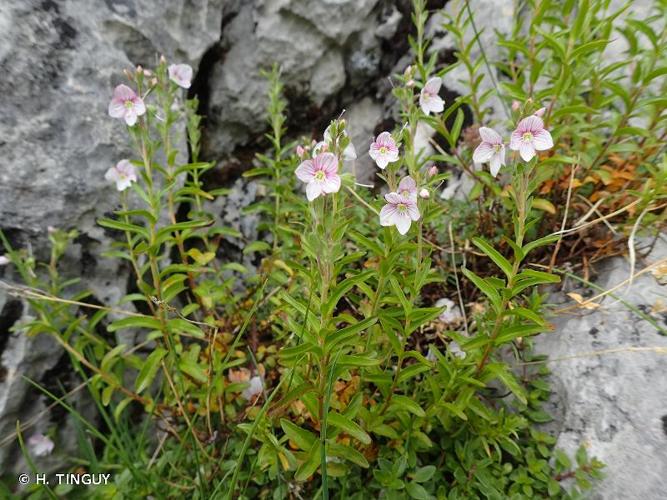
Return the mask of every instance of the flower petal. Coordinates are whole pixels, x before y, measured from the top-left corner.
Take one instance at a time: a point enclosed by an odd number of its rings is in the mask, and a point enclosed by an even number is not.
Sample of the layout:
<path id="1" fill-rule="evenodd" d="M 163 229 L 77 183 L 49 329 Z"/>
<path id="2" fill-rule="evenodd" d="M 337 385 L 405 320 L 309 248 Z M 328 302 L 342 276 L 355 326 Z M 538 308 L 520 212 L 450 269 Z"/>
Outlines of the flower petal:
<path id="1" fill-rule="evenodd" d="M 536 155 L 535 148 L 531 142 L 522 141 L 519 148 L 520 155 L 524 161 L 528 162 Z"/>
<path id="2" fill-rule="evenodd" d="M 327 174 L 333 174 L 337 173 L 338 167 L 338 161 L 337 156 L 330 152 L 325 152 L 318 155 L 313 159 L 313 163 L 315 170 L 323 170 Z"/>
<path id="3" fill-rule="evenodd" d="M 551 135 L 549 131 L 542 129 L 534 134 L 533 139 L 533 144 L 536 150 L 541 151 L 547 150 L 553 147 L 553 140 Z"/>
<path id="4" fill-rule="evenodd" d="M 441 78 L 436 76 L 429 79 L 426 83 L 424 87 L 424 88 L 428 93 L 433 94 L 437 94 L 440 90 L 442 84 L 442 80 Z"/>
<path id="5" fill-rule="evenodd" d="M 479 132 L 480 136 L 484 142 L 492 144 L 500 144 L 503 142 L 501 136 L 494 130 L 490 128 L 486 127 L 480 127 Z"/>
<path id="6" fill-rule="evenodd" d="M 397 212 L 396 206 L 390 203 L 383 206 L 380 212 L 380 224 L 383 226 L 391 226 L 395 224 L 394 220 Z"/>
<path id="7" fill-rule="evenodd" d="M 136 111 L 132 108 L 128 108 L 125 113 L 124 117 L 125 121 L 128 126 L 133 126 L 136 124 L 137 120 L 137 115 Z"/>
<path id="8" fill-rule="evenodd" d="M 335 175 L 328 178 L 322 183 L 322 191 L 325 193 L 334 193 L 338 192 L 341 186 L 341 179 L 339 175 Z"/>
<path id="9" fill-rule="evenodd" d="M 403 202 L 403 198 L 397 193 L 395 192 L 391 192 L 386 194 L 385 195 L 385 200 L 389 203 L 395 205 Z"/>
<path id="10" fill-rule="evenodd" d="M 343 152 L 343 159 L 346 161 L 356 160 L 357 158 L 356 148 L 354 146 L 352 142 L 350 142 Z"/>
<path id="11" fill-rule="evenodd" d="M 509 145 L 510 149 L 516 151 L 520 149 L 521 144 L 523 141 L 522 136 L 523 138 L 523 133 L 518 129 L 514 131 L 513 131 L 511 135 L 510 143 Z"/>
<path id="12" fill-rule="evenodd" d="M 303 182 L 310 182 L 314 179 L 315 171 L 314 166 L 312 160 L 305 160 L 299 165 L 295 171 L 297 178 Z"/>
<path id="13" fill-rule="evenodd" d="M 538 131 L 544 129 L 544 122 L 539 116 L 532 115 L 521 120 L 518 125 L 517 129 L 523 132 L 530 132 L 534 134 Z"/>
<path id="14" fill-rule="evenodd" d="M 485 163 L 491 159 L 495 152 L 494 147 L 490 143 L 486 142 L 481 142 L 478 146 L 473 153 L 473 161 L 477 163 Z"/>
<path id="15" fill-rule="evenodd" d="M 108 109 L 108 113 L 110 117 L 117 118 L 124 118 L 126 109 L 123 101 L 115 98 L 110 101 Z"/>
<path id="16" fill-rule="evenodd" d="M 137 116 L 141 116 L 142 115 L 146 112 L 146 108 L 144 103 L 142 99 L 138 97 L 136 97 L 133 101 L 133 108 Z"/>
<path id="17" fill-rule="evenodd" d="M 405 235 L 410 228 L 411 224 L 411 217 L 406 214 L 399 214 L 394 218 L 395 222 L 395 225 L 398 231 L 401 235 Z"/>
<path id="18" fill-rule="evenodd" d="M 489 164 L 490 168 L 490 172 L 493 177 L 496 177 L 501 167 L 501 160 L 500 155 L 494 155 L 490 160 Z"/>
<path id="19" fill-rule="evenodd" d="M 113 100 L 117 100 L 123 102 L 128 100 L 132 100 L 136 97 L 136 93 L 132 89 L 126 85 L 120 84 L 114 88 L 113 95 Z"/>
<path id="20" fill-rule="evenodd" d="M 322 194 L 322 188 L 323 184 L 315 181 L 312 181 L 307 184 L 306 188 L 306 192 L 308 201 L 312 201 L 318 197 Z"/>
<path id="21" fill-rule="evenodd" d="M 104 176 L 105 180 L 112 182 L 116 182 L 120 177 L 120 175 L 118 171 L 115 167 L 110 167 L 106 172 Z"/>
<path id="22" fill-rule="evenodd" d="M 417 191 L 417 185 L 415 180 L 411 176 L 403 177 L 399 183 L 398 188 L 399 193 L 402 193 L 403 191 L 407 191 L 411 193 Z"/>
<path id="23" fill-rule="evenodd" d="M 409 216 L 411 220 L 415 221 L 419 220 L 420 216 L 420 212 L 418 206 L 416 202 L 415 202 L 408 205 L 408 216 Z"/>

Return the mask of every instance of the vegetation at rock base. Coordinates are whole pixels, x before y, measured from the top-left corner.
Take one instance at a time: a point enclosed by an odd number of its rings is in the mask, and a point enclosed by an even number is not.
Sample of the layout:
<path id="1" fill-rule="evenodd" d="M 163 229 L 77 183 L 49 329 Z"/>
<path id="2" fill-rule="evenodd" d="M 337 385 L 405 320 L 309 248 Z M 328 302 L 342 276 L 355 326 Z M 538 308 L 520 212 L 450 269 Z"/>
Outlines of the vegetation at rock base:
<path id="1" fill-rule="evenodd" d="M 242 234 L 221 224 L 214 214 L 215 201 L 230 192 L 203 182 L 215 165 L 200 158 L 201 123 L 196 100 L 183 100 L 183 88 L 190 86 L 191 69 L 161 59 L 154 69 L 136 68 L 114 92 L 108 113 L 126 128 L 134 155 L 108 170 L 109 185 L 119 190 L 119 209 L 97 223 L 118 237 L 104 257 L 122 260 L 133 272 L 132 291 L 116 304 L 96 304 L 80 277 L 61 275 L 58 263 L 77 234 L 75 228 L 50 230 L 51 260 L 39 263 L 28 249 L 14 248 L 0 232 L 6 255 L 24 283 L 9 288 L 30 305 L 30 319 L 14 328 L 23 335 L 50 335 L 66 350 L 96 409 L 96 419 L 87 418 L 62 395 L 40 388 L 66 409 L 79 432 L 79 453 L 71 458 L 72 472 L 113 473 L 111 484 L 86 488 L 32 484 L 17 494 L 14 478 L 5 478 L 4 493 L 32 498 L 346 498 L 577 498 L 600 478 L 603 464 L 586 453 L 586 442 L 572 458 L 555 448 L 556 439 L 539 428 L 552 417 L 543 408 L 550 395 L 545 358 L 531 353 L 531 337 L 551 331 L 545 285 L 558 284 L 560 268 L 585 274 L 594 261 L 626 251 L 635 256 L 635 235 L 656 235 L 664 226 L 667 171 L 665 112 L 665 2 L 657 2 L 648 19 L 633 18 L 629 3 L 615 11 L 603 0 L 572 2 L 528 1 L 510 36 L 497 38 L 503 57 L 488 61 L 478 36 L 484 25 L 463 1 L 454 16 L 426 11 L 424 0 L 415 0 L 410 44 L 414 59 L 405 72 L 392 78 L 397 126 L 378 135 L 368 153 L 378 166 L 375 189 L 355 182 L 355 150 L 344 113 L 314 140 L 293 140 L 285 126 L 288 111 L 278 68 L 266 69 L 269 150 L 259 154 L 243 176 L 263 193 L 245 212 L 259 216 L 261 240 L 243 242 L 243 254 L 255 256 L 254 270 L 228 258 L 221 242 L 242 240 Z M 459 42 L 454 64 L 443 64 L 425 29 L 431 15 L 441 15 L 442 27 Z M 439 96 L 441 84 L 454 74 L 465 74 L 467 93 L 447 103 Z M 463 172 L 472 187 L 453 196 L 440 193 Z M 17 426 L 17 436 L 27 461 L 33 465 L 26 426 Z M 620 55 L 609 57 L 610 44 L 617 38 L 626 42 Z M 47 436 L 58 445 L 58 428 Z M 434 131 L 425 148 L 424 130 Z M 177 136 L 185 128 L 188 147 Z"/>

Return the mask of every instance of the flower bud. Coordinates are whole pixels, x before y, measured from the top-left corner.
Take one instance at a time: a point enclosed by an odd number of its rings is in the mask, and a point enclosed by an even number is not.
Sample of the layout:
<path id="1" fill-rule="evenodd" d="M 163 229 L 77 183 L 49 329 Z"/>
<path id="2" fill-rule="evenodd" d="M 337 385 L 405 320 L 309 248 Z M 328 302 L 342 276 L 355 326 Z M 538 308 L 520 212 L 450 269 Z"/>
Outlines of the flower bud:
<path id="1" fill-rule="evenodd" d="M 7 257 L 3 255 L 1 256 L 0 257 L 0 266 L 4 266 L 10 263 L 10 259 Z"/>
<path id="2" fill-rule="evenodd" d="M 144 71 L 142 66 L 141 65 L 137 65 L 136 68 L 136 73 L 138 74 L 142 74 L 143 72 Z"/>
<path id="3" fill-rule="evenodd" d="M 545 113 L 547 108 L 543 107 L 539 109 L 534 113 L 535 116 L 542 117 Z"/>
<path id="4" fill-rule="evenodd" d="M 165 57 L 166 56 L 162 55 L 160 57 L 160 64 L 165 64 L 167 62 Z"/>
<path id="5" fill-rule="evenodd" d="M 512 106 L 511 106 L 513 111 L 518 111 L 520 108 L 521 104 L 519 101 L 515 100 L 512 102 Z"/>
<path id="6" fill-rule="evenodd" d="M 303 158 L 303 157 L 305 154 L 305 150 L 302 145 L 297 145 L 296 149 L 296 153 L 299 158 Z"/>
<path id="7" fill-rule="evenodd" d="M 433 177 L 438 174 L 438 170 L 437 166 L 434 165 L 430 167 L 428 171 L 428 175 L 429 177 Z"/>
<path id="8" fill-rule="evenodd" d="M 428 189 L 424 188 L 422 188 L 419 193 L 419 196 L 424 199 L 428 199 L 430 196 Z"/>

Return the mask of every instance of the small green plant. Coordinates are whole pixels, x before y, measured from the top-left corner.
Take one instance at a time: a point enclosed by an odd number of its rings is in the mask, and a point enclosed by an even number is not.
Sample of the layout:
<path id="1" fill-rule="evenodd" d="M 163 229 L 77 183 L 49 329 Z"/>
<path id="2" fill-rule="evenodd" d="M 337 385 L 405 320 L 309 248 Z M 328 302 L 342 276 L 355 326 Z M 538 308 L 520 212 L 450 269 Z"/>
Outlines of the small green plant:
<path id="1" fill-rule="evenodd" d="M 531 337 L 551 329 L 539 286 L 560 281 L 548 268 L 557 261 L 559 247 L 571 247 L 562 229 L 594 204 L 603 212 L 637 207 L 623 222 L 663 222 L 655 204 L 664 201 L 665 162 L 659 147 L 664 137 L 664 62 L 660 50 L 666 31 L 655 31 L 664 5 L 658 1 L 654 18 L 619 21 L 626 8 L 611 13 L 605 0 L 556 4 L 547 0 L 527 2 L 529 24 L 500 39 L 501 60 L 470 60 L 480 35 L 467 2 L 444 25 L 458 43 L 455 66 L 443 66 L 425 33 L 429 14 L 424 0 L 414 0 L 413 63 L 392 81 L 398 120 L 395 128 L 378 134 L 367 153 L 377 165 L 378 190 L 357 184 L 351 166 L 357 156 L 344 116 L 332 120 L 318 143 L 290 141 L 279 67 L 264 73 L 268 83 L 268 146 L 243 177 L 259 185 L 260 199 L 245 212 L 260 215 L 260 241 L 246 242 L 242 253 L 256 256 L 257 268 L 252 271 L 225 255 L 223 239 L 243 240 L 238 231 L 218 225 L 207 207 L 227 190 L 207 188 L 203 175 L 215 166 L 201 159 L 198 101 L 182 99 L 193 72 L 185 65 L 170 65 L 162 58 L 153 71 L 137 67 L 115 90 L 108 113 L 126 124 L 134 155 L 109 170 L 106 178 L 120 191 L 119 209 L 98 223 L 117 238 L 105 257 L 120 260 L 132 271 L 132 289 L 118 304 L 97 304 L 76 277 L 62 276 L 58 264 L 77 231 L 53 230 L 51 260 L 40 264 L 29 251 L 13 248 L 1 232 L 0 239 L 23 284 L 8 289 L 29 303 L 32 318 L 14 328 L 26 335 L 49 334 L 65 349 L 96 405 L 99 422 L 90 422 L 61 395 L 41 389 L 69 411 L 80 430 L 80 455 L 72 458 L 72 468 L 115 474 L 112 485 L 78 491 L 30 486 L 33 498 L 70 494 L 83 497 L 234 498 L 575 498 L 601 477 L 602 464 L 580 448 L 574 461 L 555 448 L 556 440 L 538 427 L 551 419 L 542 407 L 550 395 L 544 358 L 531 354 Z M 443 78 L 457 65 L 464 65 L 469 93 L 448 104 L 439 96 Z M 453 169 L 466 173 L 475 184 L 462 201 L 436 196 Z M 602 54 L 616 32 L 628 39 L 627 56 L 611 63 Z M 490 96 L 499 98 L 507 112 L 504 120 L 489 124 Z M 443 319 L 442 298 L 456 297 L 459 317 Z M 418 139 L 424 127 L 434 130 L 433 150 L 422 148 Z M 631 87 L 619 83 L 632 58 Z M 614 183 L 619 171 L 630 184 L 625 190 Z M 491 86 L 484 87 L 489 70 L 497 70 Z M 476 123 L 465 128 L 466 106 Z M 585 198 L 584 207 L 570 203 L 574 196 Z M 187 136 L 187 145 L 176 138 L 179 131 Z"/>

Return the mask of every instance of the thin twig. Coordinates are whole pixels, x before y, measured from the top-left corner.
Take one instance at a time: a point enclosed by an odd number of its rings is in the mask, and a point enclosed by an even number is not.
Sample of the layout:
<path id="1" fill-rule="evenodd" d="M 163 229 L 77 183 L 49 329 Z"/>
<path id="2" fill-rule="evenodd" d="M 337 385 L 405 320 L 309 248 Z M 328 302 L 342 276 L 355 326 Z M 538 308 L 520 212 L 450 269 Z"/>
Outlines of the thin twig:
<path id="1" fill-rule="evenodd" d="M 571 198 L 573 184 L 576 171 L 580 165 L 575 165 L 571 170 L 570 180 L 569 182 L 565 209 L 560 231 L 564 231 L 567 220 Z M 561 234 L 557 242 L 551 257 L 549 265 L 549 273 L 555 264 L 556 259 L 562 243 L 563 235 Z"/>
<path id="2" fill-rule="evenodd" d="M 455 282 L 459 301 L 459 304 L 464 321 L 464 326 L 466 335 L 469 335 L 467 317 L 466 311 L 465 309 L 459 282 L 456 263 L 455 260 L 455 246 L 453 236 L 452 226 L 452 222 L 450 220 L 448 227 L 448 231 L 450 240 L 450 244 L 452 249 L 451 255 L 452 267 L 454 271 Z"/>

